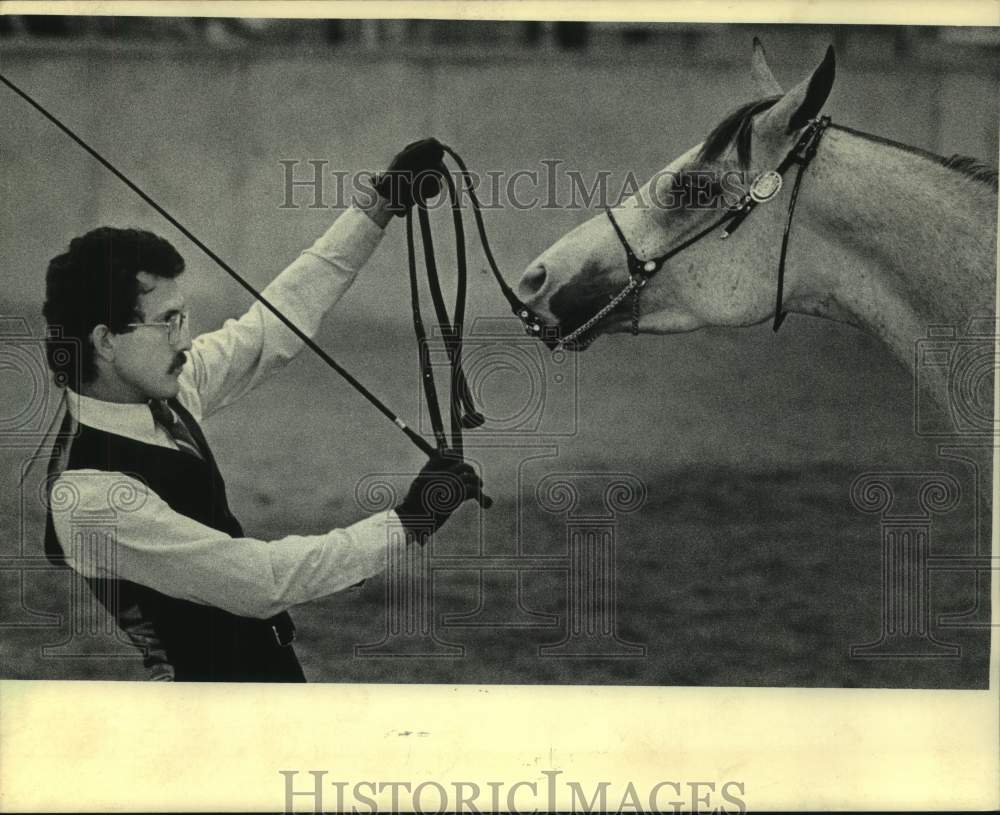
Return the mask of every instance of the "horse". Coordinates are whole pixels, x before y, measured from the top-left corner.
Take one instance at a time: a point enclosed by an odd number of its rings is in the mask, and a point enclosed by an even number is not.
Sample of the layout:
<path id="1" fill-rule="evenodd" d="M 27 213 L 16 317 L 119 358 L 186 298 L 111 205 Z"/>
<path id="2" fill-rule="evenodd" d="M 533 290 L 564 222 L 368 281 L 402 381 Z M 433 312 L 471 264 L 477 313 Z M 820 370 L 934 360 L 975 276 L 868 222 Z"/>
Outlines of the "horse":
<path id="1" fill-rule="evenodd" d="M 525 268 L 516 290 L 549 346 L 581 351 L 600 335 L 621 332 L 670 334 L 714 326 L 752 326 L 773 318 L 776 331 L 787 312 L 845 322 L 877 337 L 914 375 L 916 343 L 936 326 L 965 326 L 975 317 L 992 329 L 995 307 L 997 216 L 997 171 L 967 156 L 946 157 L 835 123 L 820 115 L 835 81 L 835 52 L 831 45 L 814 72 L 786 93 L 777 82 L 755 37 L 750 67 L 757 97 L 727 114 L 702 142 L 676 158 L 627 199 L 569 231 Z M 946 368 L 921 372 L 933 398 L 946 405 L 949 385 Z"/>

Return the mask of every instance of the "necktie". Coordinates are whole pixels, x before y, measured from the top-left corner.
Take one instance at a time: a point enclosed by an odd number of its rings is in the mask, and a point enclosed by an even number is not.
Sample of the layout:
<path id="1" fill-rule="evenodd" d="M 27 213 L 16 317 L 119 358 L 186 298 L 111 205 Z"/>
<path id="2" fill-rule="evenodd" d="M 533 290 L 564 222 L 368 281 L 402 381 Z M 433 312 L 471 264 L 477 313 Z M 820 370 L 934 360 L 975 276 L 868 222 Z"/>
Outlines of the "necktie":
<path id="1" fill-rule="evenodd" d="M 154 421 L 168 433 L 182 452 L 192 455 L 204 461 L 204 457 L 197 443 L 186 426 L 172 411 L 164 400 L 151 400 L 149 405 Z"/>

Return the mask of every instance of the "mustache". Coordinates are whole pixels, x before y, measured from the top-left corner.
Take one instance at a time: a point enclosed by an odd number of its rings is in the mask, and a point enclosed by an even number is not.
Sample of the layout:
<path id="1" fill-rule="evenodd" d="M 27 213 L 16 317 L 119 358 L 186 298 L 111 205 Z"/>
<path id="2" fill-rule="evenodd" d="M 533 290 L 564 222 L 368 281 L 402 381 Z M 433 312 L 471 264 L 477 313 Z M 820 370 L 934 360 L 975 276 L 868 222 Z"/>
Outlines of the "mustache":
<path id="1" fill-rule="evenodd" d="M 187 359 L 186 353 L 182 352 L 177 355 L 173 364 L 169 370 L 170 373 L 174 373 L 181 370 L 185 364 Z"/>

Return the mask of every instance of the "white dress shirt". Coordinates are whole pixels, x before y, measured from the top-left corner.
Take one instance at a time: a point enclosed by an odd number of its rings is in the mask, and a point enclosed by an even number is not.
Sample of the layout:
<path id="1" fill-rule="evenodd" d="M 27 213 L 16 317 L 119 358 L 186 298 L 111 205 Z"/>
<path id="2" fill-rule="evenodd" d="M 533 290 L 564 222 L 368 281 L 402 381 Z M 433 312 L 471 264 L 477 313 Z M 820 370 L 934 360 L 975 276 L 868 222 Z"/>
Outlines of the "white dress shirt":
<path id="1" fill-rule="evenodd" d="M 51 490 L 71 489 L 76 497 L 71 507 L 52 502 L 53 523 L 70 565 L 84 576 L 126 579 L 180 599 L 213 606 L 243 616 L 266 618 L 296 605 L 343 589 L 384 570 L 391 529 L 401 529 L 395 512 L 382 512 L 345 528 L 318 535 L 293 535 L 273 541 L 231 537 L 175 511 L 143 483 L 123 474 L 81 469 L 63 471 Z M 221 329 L 195 337 L 180 379 L 179 401 L 199 422 L 240 397 L 283 366 L 300 351 L 304 343 L 257 302 L 239 320 L 228 319 Z M 263 291 L 266 297 L 310 337 L 314 336 L 325 313 L 340 299 L 380 241 L 383 230 L 360 210 L 349 209 Z M 149 444 L 177 449 L 172 437 L 154 422 L 148 405 L 112 403 L 73 393 L 68 401 L 73 416 L 84 425 Z M 136 489 L 131 511 L 119 513 L 115 520 L 115 558 L 82 556 L 73 520 L 108 510 L 110 485 Z M 392 535 L 393 546 L 403 546 L 402 535 Z"/>

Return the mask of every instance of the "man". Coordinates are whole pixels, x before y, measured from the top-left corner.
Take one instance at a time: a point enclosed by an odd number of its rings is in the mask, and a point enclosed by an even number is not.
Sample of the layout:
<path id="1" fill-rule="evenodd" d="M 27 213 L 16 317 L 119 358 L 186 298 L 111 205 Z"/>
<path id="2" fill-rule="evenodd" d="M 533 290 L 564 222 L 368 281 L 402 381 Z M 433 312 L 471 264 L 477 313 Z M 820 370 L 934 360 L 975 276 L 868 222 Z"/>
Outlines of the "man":
<path id="1" fill-rule="evenodd" d="M 394 546 L 422 545 L 427 532 L 439 528 L 461 502 L 481 495 L 481 481 L 469 465 L 439 456 L 428 462 L 399 507 L 325 534 L 264 541 L 247 537 L 228 507 L 225 485 L 199 425 L 204 418 L 242 396 L 289 361 L 304 343 L 258 302 L 244 316 L 193 340 L 188 336 L 186 302 L 177 281 L 185 263 L 169 242 L 146 231 L 103 227 L 78 238 L 48 265 L 44 316 L 63 341 L 47 346 L 49 366 L 73 391 L 50 465 L 46 552 L 54 562 L 64 562 L 85 577 L 95 595 L 144 654 L 152 678 L 185 681 L 306 681 L 291 644 L 295 632 L 287 608 L 339 591 L 383 570 L 391 527 L 403 528 Z M 432 139 L 408 145 L 376 183 L 377 197 L 346 212 L 265 289 L 264 295 L 308 335 L 314 336 L 325 313 L 339 300 L 376 247 L 390 219 L 440 190 L 441 144 Z M 73 517 L 112 510 L 115 538 L 110 544 L 74 533 Z M 455 500 L 445 508 L 423 500 L 448 480 Z"/>

